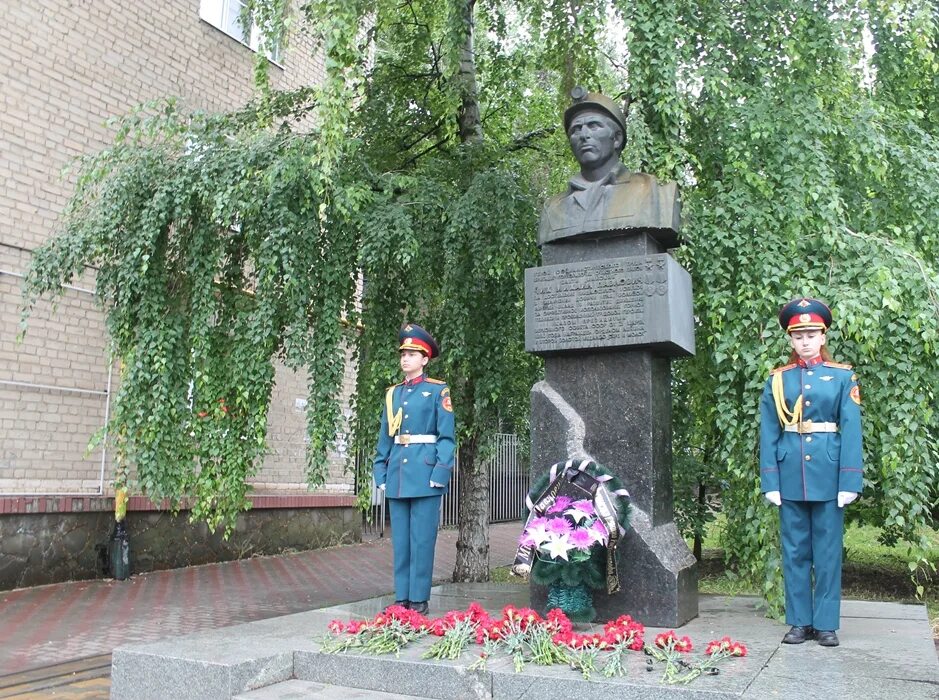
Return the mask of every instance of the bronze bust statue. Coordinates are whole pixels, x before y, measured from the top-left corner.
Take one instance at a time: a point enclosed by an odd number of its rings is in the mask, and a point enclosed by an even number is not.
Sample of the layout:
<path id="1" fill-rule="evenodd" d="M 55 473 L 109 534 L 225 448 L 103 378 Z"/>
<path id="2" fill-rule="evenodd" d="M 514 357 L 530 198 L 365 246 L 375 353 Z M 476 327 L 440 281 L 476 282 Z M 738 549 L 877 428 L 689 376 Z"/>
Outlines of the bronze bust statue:
<path id="1" fill-rule="evenodd" d="M 539 245 L 573 237 L 598 236 L 626 230 L 646 231 L 660 239 L 667 248 L 675 246 L 680 223 L 680 205 L 677 186 L 674 182 L 660 183 L 652 175 L 629 172 L 619 159 L 625 144 L 626 121 L 622 111 L 612 99 L 597 93 L 590 93 L 578 86 L 571 93 L 575 102 L 564 112 L 564 124 L 572 151 L 580 166 L 580 173 L 570 178 L 568 190 L 551 198 L 546 202 L 541 218 L 538 237 Z"/>

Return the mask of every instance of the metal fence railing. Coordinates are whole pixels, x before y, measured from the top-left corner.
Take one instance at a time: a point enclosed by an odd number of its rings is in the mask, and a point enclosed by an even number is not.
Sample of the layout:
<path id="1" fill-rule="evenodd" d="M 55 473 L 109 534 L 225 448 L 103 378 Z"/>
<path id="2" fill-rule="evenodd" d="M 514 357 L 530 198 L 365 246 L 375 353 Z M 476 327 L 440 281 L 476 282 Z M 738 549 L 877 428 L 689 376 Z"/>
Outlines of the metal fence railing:
<path id="1" fill-rule="evenodd" d="M 489 506 L 489 522 L 504 522 L 524 519 L 525 497 L 530 486 L 529 465 L 520 455 L 518 436 L 512 434 L 500 433 L 493 436 L 494 443 L 489 465 L 490 483 Z M 357 462 L 357 489 L 369 489 L 371 494 L 371 506 L 363 518 L 363 535 L 384 536 L 389 520 L 383 492 L 375 487 L 371 478 L 370 465 L 367 460 L 359 458 Z M 460 481 L 459 461 L 457 458 L 448 490 L 442 498 L 440 527 L 457 526 L 458 520 Z"/>

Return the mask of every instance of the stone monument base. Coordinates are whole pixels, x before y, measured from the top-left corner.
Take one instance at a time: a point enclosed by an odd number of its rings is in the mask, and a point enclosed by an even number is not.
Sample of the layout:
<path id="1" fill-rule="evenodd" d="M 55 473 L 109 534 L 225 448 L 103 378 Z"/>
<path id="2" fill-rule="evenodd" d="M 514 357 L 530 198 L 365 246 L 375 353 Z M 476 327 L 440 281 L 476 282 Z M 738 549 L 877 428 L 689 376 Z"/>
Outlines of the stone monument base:
<path id="1" fill-rule="evenodd" d="M 842 611 L 841 648 L 823 648 L 812 642 L 798 646 L 780 645 L 787 626 L 765 618 L 758 598 L 701 596 L 699 617 L 679 631 L 692 637 L 698 655 L 708 641 L 727 634 L 747 645 L 749 656 L 724 662 L 719 675 L 701 677 L 686 686 L 664 685 L 659 668 L 647 673 L 645 654 L 629 654 L 626 676 L 609 680 L 596 671 L 588 681 L 567 666 L 529 666 L 515 674 L 510 658 L 495 657 L 484 671 L 469 671 L 481 648 L 474 646 L 453 662 L 429 661 L 420 657 L 431 641 L 426 639 L 393 656 L 327 655 L 318 650 L 329 620 L 371 617 L 392 602 L 390 595 L 356 603 L 264 620 L 158 642 L 122 646 L 113 651 L 112 698 L 140 700 L 174 698 L 200 699 L 285 700 L 289 697 L 350 698 L 381 700 L 410 697 L 467 700 L 490 698 L 496 700 L 588 700 L 674 698 L 689 700 L 717 700 L 798 697 L 925 700 L 935 698 L 939 669 L 926 610 L 922 605 L 844 601 Z M 494 616 L 507 604 L 526 606 L 528 588 L 511 584 L 448 584 L 432 590 L 433 613 L 465 608 L 476 599 Z M 647 627 L 647 641 L 663 629 Z M 586 624 L 577 631 L 592 631 Z"/>

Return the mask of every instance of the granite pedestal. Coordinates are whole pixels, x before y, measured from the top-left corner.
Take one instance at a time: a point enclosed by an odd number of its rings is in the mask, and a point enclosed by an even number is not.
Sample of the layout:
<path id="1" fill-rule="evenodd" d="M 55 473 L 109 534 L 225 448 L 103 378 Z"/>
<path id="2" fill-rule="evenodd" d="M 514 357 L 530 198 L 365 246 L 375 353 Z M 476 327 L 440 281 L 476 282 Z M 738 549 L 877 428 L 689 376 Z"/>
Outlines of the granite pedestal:
<path id="1" fill-rule="evenodd" d="M 469 669 L 480 650 L 475 645 L 454 662 L 427 661 L 420 656 L 431 641 L 424 639 L 395 656 L 330 655 L 319 652 L 319 643 L 330 620 L 371 617 L 391 602 L 390 595 L 351 604 L 296 614 L 153 643 L 121 646 L 113 652 L 112 699 L 143 700 L 164 698 L 282 700 L 289 698 L 364 698 L 388 700 L 411 697 L 468 700 L 479 698 L 526 700 L 586 700 L 680 698 L 687 700 L 758 699 L 777 697 L 928 700 L 936 698 L 939 687 L 939 664 L 924 606 L 843 601 L 840 648 L 824 648 L 812 643 L 792 647 L 779 643 L 787 626 L 764 617 L 758 598 L 701 596 L 698 617 L 680 631 L 690 636 L 699 652 L 708 641 L 726 634 L 747 644 L 749 656 L 724 663 L 718 676 L 703 676 L 686 686 L 667 686 L 660 680 L 661 671 L 647 672 L 643 653 L 629 654 L 627 676 L 608 680 L 596 672 L 589 681 L 568 667 L 528 667 L 516 674 L 508 658 L 494 658 L 483 671 Z M 447 584 L 433 589 L 434 613 L 465 608 L 476 599 L 494 616 L 505 604 L 527 605 L 527 587 L 508 584 Z M 646 636 L 650 640 L 662 629 L 647 627 Z"/>
<path id="2" fill-rule="evenodd" d="M 543 245 L 541 267 L 526 269 L 526 350 L 545 357 L 545 379 L 534 386 L 531 393 L 532 468 L 533 482 L 554 463 L 568 459 L 596 461 L 618 477 L 629 491 L 632 505 L 631 529 L 618 545 L 618 572 L 622 590 L 609 596 L 604 590 L 593 595 L 599 621 L 626 612 L 651 624 L 678 628 L 697 615 L 697 577 L 695 560 L 673 523 L 671 424 L 671 358 L 694 354 L 694 333 L 690 277 L 664 249 L 678 239 L 640 230 L 620 230 Z M 536 608 L 544 609 L 548 590 L 532 583 L 531 597 Z"/>

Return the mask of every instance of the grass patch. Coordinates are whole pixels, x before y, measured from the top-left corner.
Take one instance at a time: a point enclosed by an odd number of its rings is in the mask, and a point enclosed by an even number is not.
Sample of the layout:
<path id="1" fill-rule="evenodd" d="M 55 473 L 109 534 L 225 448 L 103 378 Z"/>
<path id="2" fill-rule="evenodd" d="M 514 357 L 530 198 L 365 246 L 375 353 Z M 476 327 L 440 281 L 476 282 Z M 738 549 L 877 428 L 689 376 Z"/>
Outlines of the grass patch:
<path id="1" fill-rule="evenodd" d="M 879 542 L 880 529 L 872 526 L 851 526 L 846 529 L 844 538 L 845 554 L 842 575 L 842 598 L 926 605 L 934 637 L 939 644 L 939 577 L 931 571 L 919 570 L 916 580 L 925 587 L 922 599 L 916 598 L 916 585 L 910 575 L 907 546 L 903 543 L 890 547 Z M 724 595 L 759 595 L 759 590 L 726 568 L 720 543 L 720 537 L 724 524 L 723 516 L 719 516 L 705 532 L 703 558 L 699 568 L 699 589 L 701 593 Z M 926 533 L 933 545 L 926 556 L 939 569 L 939 531 L 932 530 Z"/>
<path id="2" fill-rule="evenodd" d="M 510 572 L 511 566 L 503 566 L 491 570 L 491 581 L 497 583 L 504 583 L 528 586 L 528 581 L 518 576 L 512 575 Z"/>

